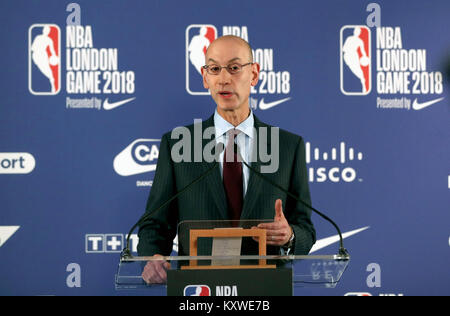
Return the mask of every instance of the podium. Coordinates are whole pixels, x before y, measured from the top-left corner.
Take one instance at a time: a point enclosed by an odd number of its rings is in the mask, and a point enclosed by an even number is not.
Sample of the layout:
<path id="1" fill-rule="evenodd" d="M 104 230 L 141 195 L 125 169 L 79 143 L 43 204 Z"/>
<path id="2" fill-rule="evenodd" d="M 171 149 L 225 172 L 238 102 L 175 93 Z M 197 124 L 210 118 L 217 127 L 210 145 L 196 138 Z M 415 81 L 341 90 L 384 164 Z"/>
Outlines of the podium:
<path id="1" fill-rule="evenodd" d="M 139 256 L 121 256 L 115 280 L 116 290 L 135 289 L 159 289 L 172 296 L 291 296 L 295 287 L 326 287 L 333 288 L 337 286 L 350 261 L 350 257 L 341 255 L 308 255 L 302 256 L 286 254 L 277 247 L 271 247 L 266 245 L 266 231 L 257 227 L 260 223 L 271 222 L 263 220 L 249 220 L 245 221 L 185 221 L 180 223 L 178 227 L 178 256 L 151 257 Z M 160 283 L 147 284 L 142 278 L 142 271 L 148 262 L 157 265 L 161 265 L 166 262 L 170 263 L 170 267 L 167 271 L 167 280 L 159 281 Z M 268 254 L 268 250 L 273 253 Z"/>

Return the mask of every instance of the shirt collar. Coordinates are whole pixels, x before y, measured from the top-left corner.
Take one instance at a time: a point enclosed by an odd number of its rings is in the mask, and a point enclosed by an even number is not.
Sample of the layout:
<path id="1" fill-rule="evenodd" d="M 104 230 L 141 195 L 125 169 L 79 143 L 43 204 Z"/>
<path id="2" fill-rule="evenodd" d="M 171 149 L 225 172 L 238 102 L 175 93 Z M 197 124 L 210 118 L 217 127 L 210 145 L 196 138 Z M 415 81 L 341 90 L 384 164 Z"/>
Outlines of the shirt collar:
<path id="1" fill-rule="evenodd" d="M 217 138 L 228 132 L 230 130 L 235 128 L 239 130 L 248 136 L 248 137 L 253 138 L 254 118 L 254 116 L 252 111 L 250 108 L 250 114 L 248 118 L 242 122 L 236 127 L 235 127 L 221 116 L 216 109 L 215 111 L 214 118 L 214 124 L 216 131 L 216 138 Z"/>

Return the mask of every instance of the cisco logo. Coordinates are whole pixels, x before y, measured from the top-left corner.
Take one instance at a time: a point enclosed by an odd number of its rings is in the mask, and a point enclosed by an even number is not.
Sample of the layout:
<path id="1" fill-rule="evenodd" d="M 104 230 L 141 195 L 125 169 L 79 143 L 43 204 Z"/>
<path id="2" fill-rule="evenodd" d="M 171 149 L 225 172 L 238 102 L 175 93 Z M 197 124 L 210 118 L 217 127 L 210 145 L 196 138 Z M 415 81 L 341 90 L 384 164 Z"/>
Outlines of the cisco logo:
<path id="1" fill-rule="evenodd" d="M 144 173 L 156 170 L 157 160 L 159 153 L 159 149 L 160 139 L 138 139 L 134 141 L 115 157 L 113 164 L 114 169 L 120 176 L 130 176 Z"/>
<path id="2" fill-rule="evenodd" d="M 306 154 L 306 164 L 315 164 L 315 162 L 319 161 L 323 163 L 332 164 L 338 163 L 340 164 L 331 167 L 319 166 L 321 167 L 310 166 L 308 169 L 309 182 L 325 182 L 329 181 L 334 183 L 345 182 L 349 183 L 357 180 L 357 173 L 354 168 L 346 165 L 354 162 L 363 160 L 363 155 L 361 152 L 357 152 L 354 148 L 347 148 L 346 142 L 341 142 L 338 148 L 332 148 L 331 151 L 322 151 L 318 148 L 313 148 L 309 142 L 306 142 L 305 146 Z M 360 178 L 358 181 L 362 181 Z"/>
<path id="3" fill-rule="evenodd" d="M 0 153 L 0 174 L 27 174 L 31 173 L 34 169 L 36 164 L 35 158 L 31 154 L 27 153 Z"/>

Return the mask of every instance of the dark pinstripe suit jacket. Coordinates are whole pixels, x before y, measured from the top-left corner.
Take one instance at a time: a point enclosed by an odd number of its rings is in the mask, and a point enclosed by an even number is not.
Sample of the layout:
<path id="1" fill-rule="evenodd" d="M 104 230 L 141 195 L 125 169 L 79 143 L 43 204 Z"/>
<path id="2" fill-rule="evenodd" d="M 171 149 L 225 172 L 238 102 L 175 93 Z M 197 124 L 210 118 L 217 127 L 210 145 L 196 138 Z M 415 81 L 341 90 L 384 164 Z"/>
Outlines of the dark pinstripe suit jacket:
<path id="1" fill-rule="evenodd" d="M 168 205 L 157 212 L 153 211 L 217 162 L 183 162 L 175 163 L 171 158 L 171 149 L 178 139 L 171 139 L 171 132 L 162 136 L 156 172 L 145 212 L 152 214 L 139 226 L 139 234 L 138 255 L 143 256 L 150 256 L 155 254 L 170 255 L 173 245 L 173 240 L 177 233 L 177 226 L 181 221 L 228 220 L 227 201 L 219 168 L 215 169 L 201 181 L 197 183 Z M 299 255 L 308 254 L 315 241 L 315 231 L 310 217 L 311 211 L 256 175 L 251 172 L 242 212 L 241 219 L 264 219 L 273 220 L 275 213 L 275 202 L 277 198 L 282 198 L 284 215 L 295 232 L 295 244 L 293 253 Z M 265 175 L 303 200 L 311 205 L 306 168 L 304 142 L 301 137 L 280 129 L 279 134 L 279 167 L 277 172 Z M 179 255 L 189 255 L 188 235 L 179 234 Z M 242 254 L 257 254 L 257 243 L 252 240 L 244 240 Z M 261 127 L 266 127 L 268 131 L 267 144 L 269 153 L 271 149 L 270 126 L 258 120 L 255 115 L 254 119 L 256 131 Z M 199 246 L 199 255 L 210 255 L 211 243 L 206 242 Z M 207 120 L 202 122 L 203 129 L 214 126 L 213 115 Z M 267 254 L 279 254 L 279 247 L 268 246 Z M 259 170 L 263 164 L 258 157 L 258 161 L 252 163 L 252 167 Z M 194 124 L 186 127 L 191 131 L 192 139 L 191 144 L 194 144 Z M 212 140 L 214 136 L 210 139 L 203 140 L 203 147 Z"/>

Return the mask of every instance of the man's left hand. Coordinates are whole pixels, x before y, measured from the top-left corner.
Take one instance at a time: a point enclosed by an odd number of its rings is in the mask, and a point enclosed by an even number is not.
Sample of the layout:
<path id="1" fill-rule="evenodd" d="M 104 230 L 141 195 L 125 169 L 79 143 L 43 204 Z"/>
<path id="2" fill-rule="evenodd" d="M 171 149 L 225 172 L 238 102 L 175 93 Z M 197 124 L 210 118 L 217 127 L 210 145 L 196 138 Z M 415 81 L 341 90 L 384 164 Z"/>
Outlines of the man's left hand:
<path id="1" fill-rule="evenodd" d="M 260 224 L 256 227 L 263 229 L 266 229 L 267 245 L 278 246 L 282 246 L 288 243 L 291 237 L 293 232 L 291 227 L 285 217 L 283 212 L 282 205 L 282 199 L 277 199 L 275 203 L 275 213 L 274 222 L 270 223 L 266 223 Z"/>

